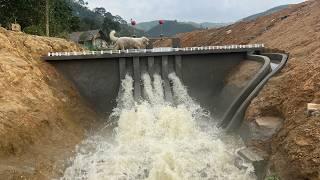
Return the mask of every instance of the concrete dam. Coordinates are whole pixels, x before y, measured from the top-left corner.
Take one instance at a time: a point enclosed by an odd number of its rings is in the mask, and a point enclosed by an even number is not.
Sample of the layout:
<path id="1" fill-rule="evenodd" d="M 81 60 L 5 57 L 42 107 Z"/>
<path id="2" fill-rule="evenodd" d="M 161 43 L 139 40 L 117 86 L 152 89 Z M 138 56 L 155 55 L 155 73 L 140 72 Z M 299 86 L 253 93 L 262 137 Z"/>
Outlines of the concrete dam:
<path id="1" fill-rule="evenodd" d="M 86 101 L 100 114 L 115 119 L 112 129 L 113 140 L 108 141 L 104 135 L 97 135 L 88 138 L 83 147 L 93 147 L 89 154 L 86 150 L 79 150 L 72 165 L 66 171 L 63 179 L 71 179 L 75 177 L 87 179 L 119 178 L 128 179 L 184 179 L 201 178 L 232 179 L 238 177 L 242 179 L 257 179 L 250 174 L 251 165 L 245 166 L 245 170 L 237 168 L 232 162 L 236 157 L 233 153 L 242 146 L 239 139 L 230 137 L 227 132 L 237 132 L 242 124 L 247 107 L 268 80 L 284 66 L 288 58 L 287 54 L 275 53 L 264 53 L 264 46 L 260 44 L 246 45 L 212 46 L 181 48 L 162 48 L 116 51 L 73 52 L 61 52 L 49 53 L 44 59 L 53 65 L 61 73 L 74 84 Z M 225 168 L 229 169 L 230 173 L 224 173 Z M 190 161 L 196 157 L 200 159 L 197 161 Z M 215 154 L 216 148 L 221 150 Z"/>

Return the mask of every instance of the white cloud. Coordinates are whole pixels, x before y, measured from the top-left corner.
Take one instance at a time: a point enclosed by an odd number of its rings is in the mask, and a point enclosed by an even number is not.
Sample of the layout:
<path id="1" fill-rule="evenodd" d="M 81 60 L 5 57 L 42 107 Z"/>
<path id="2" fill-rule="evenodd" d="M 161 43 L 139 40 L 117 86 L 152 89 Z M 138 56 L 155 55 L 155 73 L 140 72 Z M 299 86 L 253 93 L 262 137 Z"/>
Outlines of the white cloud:
<path id="1" fill-rule="evenodd" d="M 193 21 L 202 22 L 206 21 L 215 22 L 228 22 L 235 21 L 242 18 L 271 8 L 279 5 L 291 3 L 298 3 L 304 0 L 88 0 L 90 8 L 99 7 L 104 7 L 113 14 L 119 15 L 128 20 L 131 18 L 135 19 L 139 22 L 161 19 L 174 19 L 186 21 Z"/>

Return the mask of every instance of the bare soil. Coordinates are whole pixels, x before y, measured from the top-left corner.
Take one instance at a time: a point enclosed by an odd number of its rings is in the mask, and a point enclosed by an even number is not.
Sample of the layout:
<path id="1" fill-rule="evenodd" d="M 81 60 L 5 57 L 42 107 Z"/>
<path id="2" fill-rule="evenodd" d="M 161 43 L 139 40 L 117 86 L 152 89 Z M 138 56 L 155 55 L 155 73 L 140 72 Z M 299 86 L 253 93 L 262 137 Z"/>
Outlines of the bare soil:
<path id="1" fill-rule="evenodd" d="M 74 87 L 60 75 L 56 71 L 52 66 L 40 59 L 40 56 L 44 55 L 51 51 L 66 51 L 81 50 L 74 44 L 63 39 L 41 37 L 28 35 L 20 32 L 13 32 L 0 28 L 0 120 L 0 179 L 50 179 L 62 173 L 64 162 L 71 156 L 75 146 L 82 140 L 86 132 L 97 119 L 96 115 L 81 99 Z"/>
<path id="2" fill-rule="evenodd" d="M 307 104 L 311 102 L 320 103 L 320 1 L 316 0 L 310 0 L 297 5 L 292 5 L 288 8 L 274 14 L 258 18 L 257 20 L 248 22 L 241 22 L 222 28 L 192 32 L 178 35 L 181 38 L 182 46 L 193 46 L 216 45 L 257 43 L 264 43 L 266 47 L 275 51 L 284 51 L 290 54 L 290 58 L 288 63 L 284 69 L 270 80 L 259 94 L 252 102 L 246 113 L 246 117 L 247 123 L 253 123 L 257 120 L 272 118 L 277 119 L 284 120 L 282 128 L 270 138 L 266 140 L 257 140 L 254 142 L 246 142 L 267 152 L 270 159 L 269 167 L 271 172 L 286 180 L 303 180 L 307 179 L 314 180 L 320 180 L 320 117 L 307 116 L 305 112 Z M 156 45 L 161 46 L 163 45 L 159 41 Z M 168 46 L 166 42 L 162 42 L 164 46 Z"/>
<path id="3" fill-rule="evenodd" d="M 261 63 L 254 61 L 247 60 L 243 61 L 238 65 L 233 68 L 228 74 L 225 79 L 225 85 L 233 85 L 239 88 L 239 89 L 245 87 L 252 78 L 259 70 L 261 67 Z"/>
<path id="4" fill-rule="evenodd" d="M 59 39 L 33 36 L 4 30 L 0 27 L 0 149 L 0 179 L 49 179 L 62 173 L 64 160 L 71 155 L 75 145 L 81 141 L 86 131 L 96 119 L 96 115 L 81 99 L 74 87 L 56 72 L 52 66 L 40 60 L 40 56 L 50 51 L 65 51 L 80 50 L 77 46 L 70 42 Z M 267 117 L 279 118 L 284 120 L 281 129 L 269 139 L 246 142 L 267 152 L 270 161 L 269 168 L 284 180 L 291 180 L 308 179 L 313 180 L 320 179 L 320 118 L 305 115 L 306 104 L 310 102 L 320 103 L 320 2 L 316 0 L 310 0 L 298 5 L 293 5 L 286 9 L 272 15 L 261 17 L 254 21 L 248 22 L 241 22 L 222 28 L 192 32 L 179 35 L 183 46 L 221 45 L 230 44 L 264 43 L 269 49 L 280 50 L 290 53 L 290 59 L 285 68 L 277 75 L 271 79 L 259 94 L 252 102 L 246 113 L 246 119 L 248 123 L 253 123 L 259 118 L 259 122 Z M 156 42 L 158 46 L 170 46 L 160 42 Z"/>

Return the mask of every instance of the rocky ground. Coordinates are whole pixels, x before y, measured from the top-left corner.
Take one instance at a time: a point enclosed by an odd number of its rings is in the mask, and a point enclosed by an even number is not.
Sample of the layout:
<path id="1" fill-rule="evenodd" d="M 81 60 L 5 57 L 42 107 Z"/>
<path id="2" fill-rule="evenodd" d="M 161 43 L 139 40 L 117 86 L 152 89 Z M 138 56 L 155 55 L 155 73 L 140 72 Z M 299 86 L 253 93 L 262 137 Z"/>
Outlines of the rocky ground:
<path id="1" fill-rule="evenodd" d="M 270 171 L 283 179 L 291 180 L 308 179 L 313 180 L 320 179 L 320 117 L 308 116 L 305 114 L 307 103 L 314 102 L 320 104 L 320 1 L 314 0 L 310 0 L 301 4 L 289 6 L 289 8 L 268 16 L 261 17 L 254 21 L 248 22 L 240 22 L 223 28 L 206 30 L 187 33 L 178 35 L 181 39 L 182 46 L 192 46 L 215 45 L 256 43 L 264 43 L 266 47 L 276 51 L 280 50 L 290 53 L 290 60 L 284 69 L 277 75 L 271 79 L 251 104 L 246 114 L 247 123 L 262 124 L 266 123 L 277 124 L 282 124 L 280 130 L 269 138 L 252 141 L 246 143 L 258 147 L 262 150 L 267 152 L 270 161 L 269 165 Z M 157 42 L 157 46 L 168 46 L 169 41 Z"/>
<path id="2" fill-rule="evenodd" d="M 14 32 L 0 28 L 0 120 L 0 179 L 48 179 L 61 174 L 65 160 L 70 157 L 73 149 L 83 138 L 86 132 L 97 117 L 86 104 L 84 104 L 72 85 L 59 75 L 53 67 L 39 58 L 51 51 L 66 51 L 79 50 L 79 47 L 70 42 L 60 39 L 33 36 L 22 33 Z"/>

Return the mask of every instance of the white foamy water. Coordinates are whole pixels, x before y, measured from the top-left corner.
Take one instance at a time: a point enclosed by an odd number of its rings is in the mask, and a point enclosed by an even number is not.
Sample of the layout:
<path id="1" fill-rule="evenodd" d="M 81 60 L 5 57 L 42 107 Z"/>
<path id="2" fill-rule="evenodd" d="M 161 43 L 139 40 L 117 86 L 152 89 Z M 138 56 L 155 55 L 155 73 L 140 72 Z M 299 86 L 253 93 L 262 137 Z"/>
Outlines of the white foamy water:
<path id="1" fill-rule="evenodd" d="M 87 139 L 77 149 L 77 154 L 73 160 L 71 166 L 67 168 L 64 175 L 61 179 L 69 180 L 73 179 L 94 180 L 133 180 L 137 179 L 158 180 L 198 180 L 202 179 L 213 180 L 243 180 L 254 179 L 251 172 L 252 168 L 251 166 L 245 170 L 238 169 L 234 164 L 236 158 L 235 151 L 243 145 L 238 138 L 226 135 L 214 126 L 214 122 L 204 110 L 189 97 L 186 89 L 175 74 L 170 74 L 169 77 L 173 85 L 174 104 L 165 103 L 161 77 L 158 75 L 154 75 L 153 82 L 148 74 L 144 74 L 142 78 L 144 86 L 144 94 L 145 100 L 138 103 L 133 101 L 133 79 L 128 75 L 123 81 L 117 108 L 115 108 L 112 117 L 117 119 L 117 125 L 113 133 L 113 138 L 109 138 L 100 133 Z M 206 128 L 202 128 L 203 123 L 206 123 Z M 202 123 L 201 127 L 198 122 Z"/>

